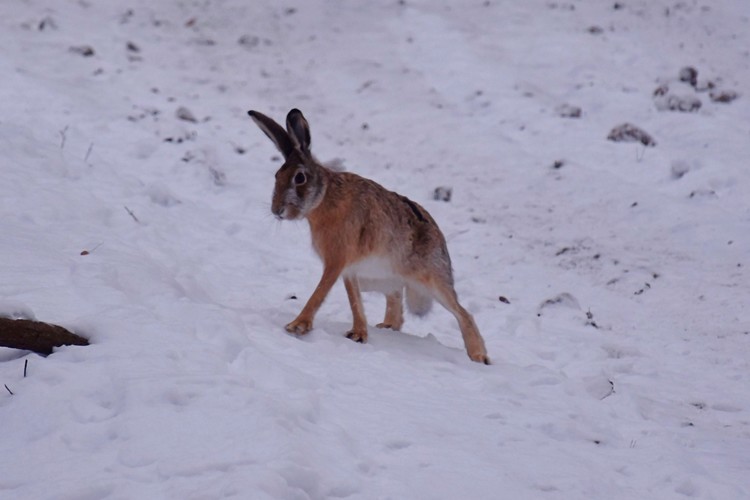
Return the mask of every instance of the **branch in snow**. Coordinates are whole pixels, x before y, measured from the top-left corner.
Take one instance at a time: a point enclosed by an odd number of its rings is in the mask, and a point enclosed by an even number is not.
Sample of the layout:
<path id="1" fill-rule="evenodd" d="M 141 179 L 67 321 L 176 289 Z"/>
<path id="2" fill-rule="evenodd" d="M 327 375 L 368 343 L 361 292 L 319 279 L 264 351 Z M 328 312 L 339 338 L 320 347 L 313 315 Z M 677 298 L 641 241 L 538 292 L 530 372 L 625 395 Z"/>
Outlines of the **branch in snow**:
<path id="1" fill-rule="evenodd" d="M 136 223 L 140 223 L 139 219 L 138 219 L 132 211 L 126 206 L 124 206 L 125 209 L 128 213 L 133 219 Z"/>
<path id="2" fill-rule="evenodd" d="M 67 124 L 59 133 L 61 137 L 61 143 L 60 148 L 63 149 L 65 145 L 67 137 L 67 131 L 69 127 Z"/>
<path id="3" fill-rule="evenodd" d="M 51 354 L 54 347 L 65 345 L 79 345 L 84 346 L 89 344 L 87 339 L 71 332 L 60 326 L 36 321 L 20 319 L 0 318 L 0 346 L 32 351 L 45 355 Z"/>

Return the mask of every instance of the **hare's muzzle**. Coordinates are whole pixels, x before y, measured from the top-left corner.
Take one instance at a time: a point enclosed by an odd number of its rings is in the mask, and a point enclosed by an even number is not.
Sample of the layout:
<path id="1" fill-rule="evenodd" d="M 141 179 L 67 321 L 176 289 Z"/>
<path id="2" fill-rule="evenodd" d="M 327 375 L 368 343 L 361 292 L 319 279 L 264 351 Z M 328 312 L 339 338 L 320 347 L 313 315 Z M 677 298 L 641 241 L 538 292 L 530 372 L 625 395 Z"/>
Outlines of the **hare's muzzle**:
<path id="1" fill-rule="evenodd" d="M 290 203 L 284 196 L 274 196 L 271 207 L 271 211 L 278 220 L 294 220 L 301 217 L 300 211 L 294 203 Z"/>
<path id="2" fill-rule="evenodd" d="M 274 215 L 277 219 L 282 220 L 284 219 L 287 211 L 286 209 L 287 208 L 282 205 L 277 205 L 279 206 L 272 206 L 271 210 Z"/>

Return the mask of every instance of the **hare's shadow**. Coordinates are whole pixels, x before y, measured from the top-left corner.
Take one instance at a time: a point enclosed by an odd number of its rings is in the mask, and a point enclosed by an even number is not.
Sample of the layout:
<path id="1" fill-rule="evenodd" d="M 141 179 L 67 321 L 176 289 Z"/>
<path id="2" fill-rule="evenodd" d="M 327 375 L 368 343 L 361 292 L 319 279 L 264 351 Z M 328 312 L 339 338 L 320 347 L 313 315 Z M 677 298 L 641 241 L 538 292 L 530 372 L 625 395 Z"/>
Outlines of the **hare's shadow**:
<path id="1" fill-rule="evenodd" d="M 351 327 L 351 323 L 331 321 L 323 321 L 318 324 L 315 329 L 308 334 L 298 338 L 307 342 L 315 342 L 322 338 L 345 345 L 350 345 L 352 350 L 361 349 L 388 353 L 400 357 L 411 359 L 418 358 L 449 362 L 453 364 L 466 362 L 471 363 L 462 346 L 452 347 L 442 344 L 431 332 L 424 336 L 420 336 L 407 332 L 381 328 L 368 324 L 368 340 L 365 344 L 358 343 L 346 338 L 346 333 Z"/>

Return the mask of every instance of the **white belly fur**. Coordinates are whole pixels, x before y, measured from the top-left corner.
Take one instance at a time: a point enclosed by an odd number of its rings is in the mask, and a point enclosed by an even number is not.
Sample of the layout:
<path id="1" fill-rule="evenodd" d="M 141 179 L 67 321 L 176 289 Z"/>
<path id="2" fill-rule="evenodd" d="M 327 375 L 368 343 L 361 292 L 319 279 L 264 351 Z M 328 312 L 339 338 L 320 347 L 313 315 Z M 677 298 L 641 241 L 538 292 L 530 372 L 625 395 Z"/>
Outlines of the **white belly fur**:
<path id="1" fill-rule="evenodd" d="M 349 266 L 344 270 L 344 275 L 348 276 L 357 277 L 360 287 L 364 291 L 375 291 L 383 293 L 389 293 L 398 290 L 403 289 L 405 282 L 403 278 L 395 273 L 390 263 L 386 258 L 380 257 L 368 257 Z"/>

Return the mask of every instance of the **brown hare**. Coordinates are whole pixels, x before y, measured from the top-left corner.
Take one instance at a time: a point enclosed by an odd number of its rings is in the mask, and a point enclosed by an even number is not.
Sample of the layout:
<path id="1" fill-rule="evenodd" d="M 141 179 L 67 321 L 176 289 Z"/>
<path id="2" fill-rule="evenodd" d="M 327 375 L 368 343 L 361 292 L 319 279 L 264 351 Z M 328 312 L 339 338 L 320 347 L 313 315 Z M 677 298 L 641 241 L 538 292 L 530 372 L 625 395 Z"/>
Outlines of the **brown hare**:
<path id="1" fill-rule="evenodd" d="M 286 161 L 277 172 L 271 210 L 279 220 L 307 219 L 310 226 L 313 247 L 323 262 L 324 268 L 319 284 L 297 318 L 285 327 L 289 333 L 304 334 L 312 330 L 314 317 L 335 282 L 342 276 L 353 314 L 353 326 L 346 337 L 358 342 L 366 342 L 368 333 L 360 289 L 380 291 L 386 295 L 385 320 L 378 327 L 399 330 L 403 323 L 403 294 L 410 311 L 418 315 L 426 314 L 430 310 L 433 298 L 454 315 L 458 322 L 469 358 L 477 362 L 490 363 L 484 343 L 472 316 L 459 303 L 454 289 L 451 263 L 444 236 L 429 213 L 418 204 L 370 180 L 352 173 L 334 171 L 320 164 L 311 154 L 309 125 L 299 110 L 293 108 L 287 115 L 286 130 L 272 119 L 256 111 L 248 112 L 257 125 L 274 143 Z"/>

